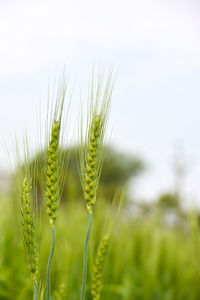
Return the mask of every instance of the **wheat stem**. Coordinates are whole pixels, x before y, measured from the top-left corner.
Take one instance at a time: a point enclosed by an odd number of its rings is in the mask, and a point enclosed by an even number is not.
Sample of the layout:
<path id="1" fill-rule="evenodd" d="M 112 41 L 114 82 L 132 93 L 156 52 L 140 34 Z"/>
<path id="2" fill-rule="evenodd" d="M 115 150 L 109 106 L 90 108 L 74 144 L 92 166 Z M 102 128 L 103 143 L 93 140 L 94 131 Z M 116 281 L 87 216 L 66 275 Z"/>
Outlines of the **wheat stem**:
<path id="1" fill-rule="evenodd" d="M 35 293 L 34 300 L 38 300 L 38 285 L 36 280 L 34 283 L 34 289 Z"/>
<path id="2" fill-rule="evenodd" d="M 82 285 L 81 296 L 81 300 L 85 300 L 86 281 L 87 275 L 87 260 L 88 244 L 89 238 L 91 230 L 92 224 L 92 219 L 93 215 L 91 210 L 89 213 L 89 221 L 88 228 L 85 241 L 84 254 L 83 271 Z"/>
<path id="3" fill-rule="evenodd" d="M 55 226 L 53 226 L 55 225 L 51 226 L 52 232 L 52 245 L 48 261 L 47 270 L 47 287 L 46 300 L 51 300 L 51 287 L 50 272 L 52 259 L 54 252 L 55 245 L 56 239 L 56 235 Z"/>

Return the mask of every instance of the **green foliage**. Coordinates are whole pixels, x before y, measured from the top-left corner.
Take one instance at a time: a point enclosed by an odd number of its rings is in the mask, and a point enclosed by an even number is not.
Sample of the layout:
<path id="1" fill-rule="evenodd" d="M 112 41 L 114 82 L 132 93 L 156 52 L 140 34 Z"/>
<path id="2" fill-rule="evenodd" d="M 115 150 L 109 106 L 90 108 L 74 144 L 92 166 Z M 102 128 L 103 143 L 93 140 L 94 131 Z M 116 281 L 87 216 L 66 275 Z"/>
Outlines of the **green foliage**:
<path id="1" fill-rule="evenodd" d="M 197 240 L 200 236 L 195 216 L 185 216 L 186 227 L 168 227 L 161 218 L 153 213 L 147 217 L 133 218 L 127 216 L 127 211 L 123 210 L 118 217 L 109 246 L 109 251 L 105 262 L 102 280 L 102 299 L 107 300 L 113 299 L 118 300 L 153 300 L 157 299 L 184 300 L 198 300 L 200 296 L 200 270 L 199 249 L 197 245 Z M 58 300 L 62 292 L 62 300 L 79 299 L 80 295 L 84 238 L 88 218 L 83 205 L 69 205 L 61 207 L 56 226 L 57 236 L 57 245 L 52 266 L 52 294 Z M 27 268 L 23 250 L 23 245 L 20 235 L 21 222 L 16 217 L 16 212 L 12 199 L 1 197 L 0 226 L 1 230 L 0 241 L 0 300 L 15 300 L 32 299 L 32 283 Z M 97 201 L 91 238 L 89 245 L 88 286 L 86 293 L 86 299 L 91 300 L 92 269 L 94 264 L 99 242 L 102 238 L 105 215 L 109 214 L 112 219 L 113 211 L 110 206 Z M 46 273 L 46 264 L 48 259 L 50 246 L 49 229 L 45 210 L 42 209 L 39 225 L 42 230 L 39 237 L 40 251 L 40 262 L 39 271 L 42 284 Z M 61 283 L 64 285 L 61 292 Z"/>

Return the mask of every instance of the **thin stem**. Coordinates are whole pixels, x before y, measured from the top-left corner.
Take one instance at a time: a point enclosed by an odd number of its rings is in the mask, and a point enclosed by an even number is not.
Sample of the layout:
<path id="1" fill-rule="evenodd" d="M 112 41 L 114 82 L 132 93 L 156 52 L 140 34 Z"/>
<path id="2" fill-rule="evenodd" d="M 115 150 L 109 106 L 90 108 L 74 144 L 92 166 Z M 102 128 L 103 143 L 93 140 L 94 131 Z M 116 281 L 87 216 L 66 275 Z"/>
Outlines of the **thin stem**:
<path id="1" fill-rule="evenodd" d="M 38 300 L 38 286 L 37 281 L 34 281 L 34 300 Z"/>
<path id="2" fill-rule="evenodd" d="M 87 277 L 87 260 L 88 244 L 89 238 L 92 225 L 92 216 L 93 218 L 92 212 L 89 212 L 89 221 L 88 228 L 85 241 L 84 254 L 83 271 L 82 285 L 81 296 L 81 300 L 85 300 L 86 281 Z"/>
<path id="3" fill-rule="evenodd" d="M 54 251 L 56 239 L 56 235 L 55 226 L 53 226 L 55 225 L 51 226 L 52 232 L 52 245 L 48 261 L 47 270 L 47 287 L 46 296 L 46 300 L 51 300 L 51 289 L 50 272 L 52 259 Z"/>

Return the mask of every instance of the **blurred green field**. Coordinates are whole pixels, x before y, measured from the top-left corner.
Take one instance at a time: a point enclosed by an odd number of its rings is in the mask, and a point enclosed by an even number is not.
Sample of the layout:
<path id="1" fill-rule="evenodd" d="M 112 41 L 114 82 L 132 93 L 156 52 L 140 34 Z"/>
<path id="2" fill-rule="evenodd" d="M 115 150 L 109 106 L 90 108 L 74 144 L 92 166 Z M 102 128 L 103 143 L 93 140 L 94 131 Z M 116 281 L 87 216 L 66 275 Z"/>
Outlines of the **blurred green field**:
<path id="1" fill-rule="evenodd" d="M 89 260 L 86 299 L 92 299 L 90 286 L 91 282 L 91 273 L 99 243 L 106 231 L 107 220 L 116 219 L 103 274 L 102 300 L 138 299 L 166 300 L 175 299 L 200 299 L 200 253 L 198 220 L 196 215 L 185 215 L 184 220 L 172 226 L 164 222 L 164 214 L 154 209 L 148 214 L 143 214 L 132 216 L 125 205 L 117 216 L 111 205 L 98 199 L 94 212 L 94 221 L 91 238 L 89 244 Z M 56 225 L 57 237 L 55 254 L 52 267 L 52 287 L 54 299 L 80 299 L 84 240 L 87 227 L 88 217 L 84 203 L 79 202 L 64 204 L 61 207 Z M 16 199 L 10 196 L 1 196 L 0 203 L 0 300 L 9 300 L 32 299 L 33 294 L 31 281 L 22 242 L 20 221 Z M 48 258 L 51 240 L 51 233 L 45 211 L 42 207 L 38 222 L 40 230 L 39 242 L 40 248 L 40 258 L 39 262 L 40 272 L 40 291 L 44 292 L 45 284 L 46 266 Z"/>

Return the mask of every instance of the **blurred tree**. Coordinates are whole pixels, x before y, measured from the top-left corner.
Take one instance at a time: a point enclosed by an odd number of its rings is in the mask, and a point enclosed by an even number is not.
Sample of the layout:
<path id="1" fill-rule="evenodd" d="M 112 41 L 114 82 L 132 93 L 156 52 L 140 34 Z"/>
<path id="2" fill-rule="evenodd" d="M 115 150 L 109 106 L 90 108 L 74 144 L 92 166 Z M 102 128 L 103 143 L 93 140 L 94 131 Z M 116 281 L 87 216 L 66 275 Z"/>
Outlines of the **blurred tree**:
<path id="1" fill-rule="evenodd" d="M 116 151 L 110 147 L 105 147 L 105 155 L 100 182 L 100 195 L 108 199 L 112 200 L 117 188 L 126 187 L 128 190 L 130 180 L 139 175 L 145 168 L 144 163 L 140 159 L 128 154 L 122 153 Z"/>
<path id="2" fill-rule="evenodd" d="M 165 193 L 159 196 L 157 203 L 160 208 L 164 210 L 179 210 L 180 208 L 180 202 L 179 195 L 176 193 Z"/>

